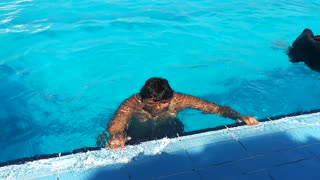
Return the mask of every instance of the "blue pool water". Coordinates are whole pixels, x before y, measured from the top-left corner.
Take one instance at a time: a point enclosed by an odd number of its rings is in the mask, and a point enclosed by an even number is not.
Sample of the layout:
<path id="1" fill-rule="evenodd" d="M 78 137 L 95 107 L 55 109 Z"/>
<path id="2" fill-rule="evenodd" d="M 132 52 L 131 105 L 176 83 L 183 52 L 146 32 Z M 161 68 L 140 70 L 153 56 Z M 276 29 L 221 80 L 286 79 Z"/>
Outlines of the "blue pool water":
<path id="1" fill-rule="evenodd" d="M 122 100 L 139 91 L 145 80 L 152 76 L 160 76 L 168 79 L 174 90 L 198 96 L 222 105 L 229 105 L 243 114 L 248 114 L 261 118 L 294 112 L 320 108 L 320 74 L 307 68 L 302 64 L 291 64 L 282 48 L 287 46 L 307 27 L 319 34 L 320 4 L 319 0 L 267 0 L 258 0 L 254 2 L 196 0 L 180 1 L 127 1 L 81 0 L 75 1 L 57 0 L 53 2 L 48 0 L 5 0 L 0 2 L 0 109 L 0 124 L 1 128 L 0 147 L 2 151 L 0 155 L 0 162 L 35 155 L 69 151 L 80 147 L 94 146 L 98 135 L 106 126 L 108 120 Z M 232 123 L 233 121 L 213 115 L 205 115 L 197 111 L 188 110 L 179 115 L 188 131 Z"/>

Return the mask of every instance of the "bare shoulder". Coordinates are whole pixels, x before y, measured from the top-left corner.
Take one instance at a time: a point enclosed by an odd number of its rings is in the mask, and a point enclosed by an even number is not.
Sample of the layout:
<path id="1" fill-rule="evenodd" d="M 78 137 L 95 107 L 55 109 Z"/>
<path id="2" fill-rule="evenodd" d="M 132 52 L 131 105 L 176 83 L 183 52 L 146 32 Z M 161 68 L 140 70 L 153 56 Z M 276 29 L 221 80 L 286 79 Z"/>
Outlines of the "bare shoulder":
<path id="1" fill-rule="evenodd" d="M 200 98 L 190 95 L 181 93 L 174 93 L 173 97 L 173 101 L 174 100 L 178 102 L 184 101 L 188 101 L 192 100 L 191 101 L 195 100 L 199 100 Z"/>
<path id="2" fill-rule="evenodd" d="M 219 106 L 213 103 L 195 96 L 179 93 L 175 93 L 174 96 L 174 104 L 176 105 L 176 109 L 180 109 L 191 108 L 196 109 L 209 113 L 215 113 L 218 111 L 219 107 Z"/>
<path id="3" fill-rule="evenodd" d="M 173 95 L 172 101 L 175 102 L 179 102 L 183 101 L 186 97 L 187 95 L 180 93 L 175 92 Z"/>
<path id="4" fill-rule="evenodd" d="M 139 95 L 137 94 L 135 94 L 131 96 L 125 100 L 122 104 L 122 105 L 127 106 L 134 107 L 141 104 L 141 99 Z"/>
<path id="5" fill-rule="evenodd" d="M 202 100 L 194 96 L 186 94 L 180 93 L 174 93 L 172 103 L 178 105 L 176 106 L 181 106 L 183 108 L 196 106 L 196 105 Z"/>

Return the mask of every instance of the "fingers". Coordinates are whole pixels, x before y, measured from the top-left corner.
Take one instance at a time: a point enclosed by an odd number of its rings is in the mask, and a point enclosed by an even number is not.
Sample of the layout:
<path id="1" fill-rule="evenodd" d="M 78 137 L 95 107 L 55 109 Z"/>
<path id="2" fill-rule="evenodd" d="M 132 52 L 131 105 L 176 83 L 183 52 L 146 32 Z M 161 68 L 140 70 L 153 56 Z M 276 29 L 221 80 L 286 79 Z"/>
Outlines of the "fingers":
<path id="1" fill-rule="evenodd" d="M 117 141 L 112 141 L 108 143 L 107 146 L 108 147 L 111 149 L 115 149 L 124 148 L 125 147 L 125 143 L 124 143 Z"/>
<path id="2" fill-rule="evenodd" d="M 110 149 L 114 149 L 123 148 L 125 147 L 125 143 L 127 140 L 127 138 L 122 136 L 116 136 L 114 137 L 113 137 L 108 141 L 106 146 L 110 148 Z"/>
<path id="3" fill-rule="evenodd" d="M 254 117 L 248 116 L 244 116 L 244 118 L 243 116 L 241 120 L 243 121 L 248 125 L 255 125 L 259 124 L 259 120 L 258 122 Z"/>

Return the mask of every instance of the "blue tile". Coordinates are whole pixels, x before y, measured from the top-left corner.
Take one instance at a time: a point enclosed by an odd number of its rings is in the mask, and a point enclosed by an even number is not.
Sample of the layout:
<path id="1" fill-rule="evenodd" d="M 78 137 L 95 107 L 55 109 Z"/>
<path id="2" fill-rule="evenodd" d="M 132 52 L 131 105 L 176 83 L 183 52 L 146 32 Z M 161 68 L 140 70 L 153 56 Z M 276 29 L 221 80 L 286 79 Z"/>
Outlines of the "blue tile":
<path id="1" fill-rule="evenodd" d="M 248 138 L 240 138 L 239 140 L 245 147 L 249 153 L 255 155 L 259 154 L 263 154 L 281 150 L 288 149 L 299 146 L 299 144 L 285 132 L 277 132 L 279 133 L 274 133 L 257 136 L 255 136 Z"/>
<path id="2" fill-rule="evenodd" d="M 316 159 L 310 159 L 308 160 L 298 161 L 298 162 L 280 166 L 271 168 L 268 173 L 275 179 L 320 179 L 319 166 L 320 168 L 320 161 Z"/>
<path id="3" fill-rule="evenodd" d="M 260 171 L 252 173 L 245 174 L 238 176 L 231 177 L 226 178 L 222 178 L 222 179 L 229 180 L 272 180 L 272 178 L 263 170 L 261 171 Z"/>
<path id="4" fill-rule="evenodd" d="M 58 176 L 54 175 L 56 176 L 39 177 L 37 178 L 31 178 L 34 180 L 57 180 L 58 178 Z"/>
<path id="5" fill-rule="evenodd" d="M 130 162 L 127 166 L 131 179 L 148 179 L 167 175 L 181 172 L 186 171 L 191 169 L 191 164 L 192 162 L 184 151 L 178 151 L 180 152 L 168 153 L 163 153 L 159 155 L 150 156 L 145 158 L 136 160 L 137 161 Z"/>
<path id="6" fill-rule="evenodd" d="M 320 142 L 320 130 L 319 126 L 311 126 L 307 127 L 303 127 L 289 130 L 287 133 L 290 137 L 292 139 L 301 145 L 314 143 L 316 142 Z"/>
<path id="7" fill-rule="evenodd" d="M 248 173 L 245 169 L 247 164 L 230 164 L 226 166 L 222 165 L 223 166 L 214 166 L 206 168 L 200 169 L 199 172 L 201 176 L 204 180 L 219 179 L 245 179 L 246 177 L 248 178 L 252 176 L 265 176 L 265 174 L 261 175 L 261 174 L 256 175 L 257 172 Z M 251 164 L 254 165 L 254 164 L 255 163 Z"/>
<path id="8" fill-rule="evenodd" d="M 318 127 L 320 126 L 319 121 L 320 123 L 319 116 L 320 118 L 320 113 L 316 114 L 311 114 L 298 116 L 292 117 L 288 117 L 284 119 L 279 121 L 275 121 L 277 126 L 282 130 L 289 130 L 298 128 L 311 127 Z"/>
<path id="9" fill-rule="evenodd" d="M 202 179 L 206 180 L 207 179 L 221 179 L 221 176 L 222 178 L 224 174 L 229 174 L 230 176 L 231 172 L 233 175 L 233 171 L 232 171 L 229 169 L 222 168 L 220 169 L 216 167 L 218 166 L 213 166 L 215 167 L 209 167 L 203 168 L 198 170 L 199 173 L 202 178 Z"/>
<path id="10" fill-rule="evenodd" d="M 264 122 L 254 126 L 243 126 L 229 129 L 229 132 L 233 134 L 236 138 L 241 139 L 253 137 L 263 135 L 275 133 L 282 131 L 276 125 L 275 126 L 276 122 L 270 121 L 268 122 Z"/>
<path id="11" fill-rule="evenodd" d="M 258 168 L 266 168 L 280 165 L 293 162 L 313 157 L 311 155 L 301 150 L 297 150 L 295 149 L 293 150 L 285 151 L 275 152 L 261 156 L 254 157 L 252 160 L 254 161 L 256 169 L 252 169 L 252 170 L 256 170 Z"/>
<path id="12" fill-rule="evenodd" d="M 185 172 L 172 175 L 163 177 L 155 178 L 158 180 L 177 180 L 181 179 L 186 180 L 200 180 L 201 178 L 199 174 L 197 172 L 193 171 L 187 171 L 189 172 Z"/>
<path id="13" fill-rule="evenodd" d="M 311 125 L 309 124 L 319 123 L 320 113 L 312 113 L 314 114 L 300 115 L 302 116 L 292 117 L 295 118 L 296 121 L 305 123 Z"/>
<path id="14" fill-rule="evenodd" d="M 318 157 L 320 157 L 320 144 L 312 144 L 314 145 L 305 146 L 298 149 L 304 150 L 304 151 L 309 153 Z"/>
<path id="15" fill-rule="evenodd" d="M 297 117 L 288 117 L 283 120 L 275 121 L 276 122 L 276 126 L 277 126 L 283 131 L 289 130 L 292 129 L 296 129 L 298 127 L 302 127 L 306 126 L 306 123 L 305 122 L 301 122 Z"/>
<path id="16" fill-rule="evenodd" d="M 184 151 L 184 147 L 182 146 L 181 145 L 181 141 L 180 143 L 179 139 L 175 138 L 170 140 L 170 144 L 168 144 L 164 149 L 163 148 L 161 152 L 167 153 L 171 154 L 169 153 L 173 153 L 179 151 Z"/>
<path id="17" fill-rule="evenodd" d="M 187 149 L 187 151 L 191 158 L 193 163 L 193 167 L 196 168 L 201 167 L 205 167 L 209 165 L 217 164 L 240 159 L 248 157 L 248 155 L 244 148 L 237 142 L 237 141 L 234 140 L 230 141 L 224 142 L 209 144 L 211 145 L 200 146 Z"/>
<path id="18" fill-rule="evenodd" d="M 298 161 L 304 159 L 313 157 L 311 155 L 305 152 L 296 150 L 295 151 L 291 151 L 277 152 L 261 156 L 247 158 L 242 160 L 234 161 L 201 169 L 199 171 L 201 175 L 213 177 L 217 179 L 222 178 L 238 176 L 245 174 L 249 174 L 252 172 L 281 165 Z M 214 172 L 213 174 L 210 172 Z"/>
<path id="19" fill-rule="evenodd" d="M 87 175 L 80 174 L 76 173 L 72 173 L 70 172 L 68 173 L 56 174 L 48 176 L 38 177 L 37 178 L 31 177 L 25 179 L 41 180 L 55 180 L 60 179 L 64 180 L 62 179 L 75 180 L 86 180 L 88 179 Z"/>
<path id="20" fill-rule="evenodd" d="M 132 146 L 133 149 L 140 147 L 137 149 L 143 149 L 143 153 L 147 155 L 155 154 L 158 152 L 168 153 L 180 151 L 184 151 L 183 147 L 182 147 L 180 142 L 178 138 L 166 139 L 165 138 L 163 139 L 150 141 L 144 142 L 136 146 Z"/>
<path id="21" fill-rule="evenodd" d="M 129 179 L 129 175 L 124 165 L 115 165 L 111 166 L 107 166 L 90 170 L 86 171 L 83 173 L 74 178 L 75 179 L 97 180 L 110 179 L 120 179 L 122 180 Z M 64 175 L 65 178 L 66 179 L 71 179 L 65 177 L 68 174 Z M 71 175 L 70 177 L 72 177 Z"/>
<path id="22" fill-rule="evenodd" d="M 183 147 L 187 149 L 192 147 L 201 146 L 208 144 L 216 143 L 221 142 L 233 140 L 233 138 L 227 130 L 225 129 L 226 130 L 222 130 L 209 132 L 198 134 L 193 135 L 185 137 L 181 137 L 181 143 L 183 146 Z"/>

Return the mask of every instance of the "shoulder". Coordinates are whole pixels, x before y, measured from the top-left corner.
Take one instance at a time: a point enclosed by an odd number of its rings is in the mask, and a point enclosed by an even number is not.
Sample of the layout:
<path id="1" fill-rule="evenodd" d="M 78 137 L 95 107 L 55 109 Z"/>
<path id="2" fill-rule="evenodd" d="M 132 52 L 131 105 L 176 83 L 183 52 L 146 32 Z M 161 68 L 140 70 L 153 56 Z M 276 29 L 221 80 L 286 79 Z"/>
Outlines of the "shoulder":
<path id="1" fill-rule="evenodd" d="M 193 96 L 177 92 L 175 92 L 173 96 L 173 97 L 172 101 L 177 102 L 181 102 L 188 99 L 192 98 Z"/>
<path id="2" fill-rule="evenodd" d="M 122 102 L 122 105 L 126 105 L 135 106 L 141 104 L 141 99 L 139 94 L 135 94 L 126 99 Z"/>
<path id="3" fill-rule="evenodd" d="M 173 98 L 173 102 L 174 101 L 178 103 L 181 103 L 187 105 L 185 104 L 189 105 L 192 105 L 200 103 L 208 103 L 208 101 L 198 97 L 191 95 L 180 93 L 175 93 Z"/>
<path id="4" fill-rule="evenodd" d="M 174 93 L 173 98 L 171 102 L 172 106 L 177 109 L 180 110 L 187 108 L 192 108 L 198 105 L 199 103 L 199 99 L 191 95 L 180 93 Z"/>
<path id="5" fill-rule="evenodd" d="M 197 98 L 195 96 L 187 94 L 176 92 L 175 92 L 173 96 L 173 98 L 180 99 L 187 98 L 191 98 L 189 97 L 193 98 Z"/>
<path id="6" fill-rule="evenodd" d="M 182 93 L 174 92 L 172 99 L 172 101 L 178 101 L 182 99 L 184 95 Z"/>

